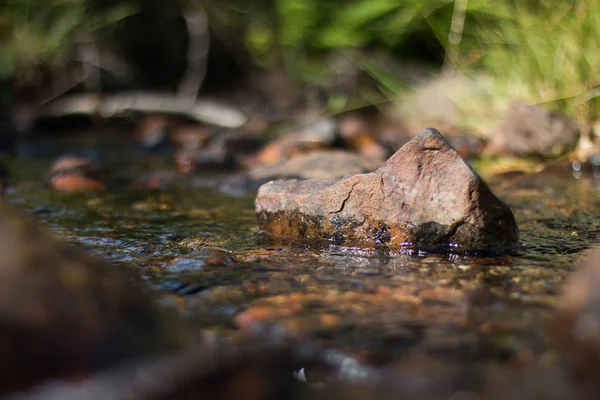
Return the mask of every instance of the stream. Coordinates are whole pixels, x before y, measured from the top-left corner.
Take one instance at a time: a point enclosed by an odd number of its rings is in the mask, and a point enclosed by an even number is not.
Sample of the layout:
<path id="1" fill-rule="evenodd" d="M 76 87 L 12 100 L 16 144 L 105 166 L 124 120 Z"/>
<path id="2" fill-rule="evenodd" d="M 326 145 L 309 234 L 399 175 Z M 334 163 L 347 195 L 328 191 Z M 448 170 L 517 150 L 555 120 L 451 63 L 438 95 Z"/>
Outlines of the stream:
<path id="1" fill-rule="evenodd" d="M 546 326 L 557 303 L 563 283 L 585 252 L 600 241 L 600 178 L 590 171 L 574 175 L 568 163 L 560 163 L 539 173 L 528 175 L 511 183 L 497 178 L 490 185 L 495 194 L 510 206 L 520 227 L 521 248 L 505 255 L 465 254 L 433 254 L 412 250 L 396 253 L 363 250 L 326 243 L 307 243 L 299 241 L 276 241 L 257 232 L 253 194 L 234 196 L 203 186 L 204 175 L 178 175 L 169 154 L 143 152 L 129 137 L 114 135 L 83 135 L 31 138 L 19 148 L 18 157 L 8 161 L 14 187 L 5 195 L 8 202 L 30 214 L 60 236 L 115 263 L 115 267 L 129 269 L 154 290 L 161 303 L 180 312 L 193 326 L 226 334 L 253 322 L 273 323 L 303 333 L 320 345 L 340 350 L 369 365 L 404 370 L 408 366 L 430 370 L 451 369 L 459 365 L 472 370 L 514 362 L 550 363 L 556 350 Z M 74 151 L 96 160 L 123 184 L 103 193 L 67 195 L 53 192 L 41 180 L 55 156 Z M 151 176 L 165 177 L 166 189 L 150 189 L 139 183 Z M 473 371 L 471 385 L 477 385 L 477 374 Z"/>

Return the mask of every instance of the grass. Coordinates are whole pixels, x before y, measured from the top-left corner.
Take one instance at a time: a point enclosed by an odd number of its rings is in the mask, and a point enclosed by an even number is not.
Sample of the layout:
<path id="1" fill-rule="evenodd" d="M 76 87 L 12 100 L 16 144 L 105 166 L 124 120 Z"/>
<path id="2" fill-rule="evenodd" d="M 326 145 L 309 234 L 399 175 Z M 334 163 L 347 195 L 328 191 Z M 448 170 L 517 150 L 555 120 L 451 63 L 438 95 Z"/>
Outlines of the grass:
<path id="1" fill-rule="evenodd" d="M 575 118 L 584 131 L 588 129 L 600 116 L 600 0 L 330 0 L 265 0 L 248 2 L 244 0 L 191 0 L 206 7 L 214 23 L 232 29 L 253 56 L 255 64 L 262 67 L 279 66 L 306 85 L 323 86 L 332 95 L 327 107 L 338 110 L 350 104 L 346 93 L 337 93 L 329 86 L 335 73 L 327 62 L 329 54 L 348 54 L 354 57 L 355 66 L 378 81 L 380 94 L 368 93 L 363 97 L 379 101 L 382 96 L 391 99 L 408 95 L 407 85 L 375 57 L 364 56 L 381 52 L 392 58 L 403 54 L 415 36 L 425 37 L 446 49 L 445 69 L 473 78 L 473 84 L 453 94 L 463 114 L 464 126 L 480 132 L 487 131 L 491 123 L 499 118 L 510 101 L 519 100 L 566 113 Z M 103 27 L 112 26 L 136 11 L 129 2 L 99 11 L 91 8 L 92 0 L 5 0 L 0 10 L 0 77 L 7 79 L 30 66 L 63 63 L 72 57 L 73 45 L 82 29 L 99 34 Z M 360 52 L 367 46 L 370 52 Z"/>
<path id="2" fill-rule="evenodd" d="M 570 2 L 544 0 L 532 1 L 506 1 L 490 2 L 488 14 L 480 16 L 471 21 L 472 25 L 465 28 L 465 34 L 471 37 L 470 45 L 463 56 L 464 71 L 469 74 L 486 73 L 492 80 L 486 100 L 484 92 L 472 97 L 472 102 L 466 106 L 478 112 L 476 104 L 496 109 L 498 104 L 505 103 L 507 99 L 518 99 L 531 103 L 541 104 L 551 109 L 569 114 L 576 119 L 582 128 L 588 127 L 599 117 L 600 53 L 600 2 L 596 0 L 582 0 Z M 489 14 L 495 16 L 490 22 Z"/>

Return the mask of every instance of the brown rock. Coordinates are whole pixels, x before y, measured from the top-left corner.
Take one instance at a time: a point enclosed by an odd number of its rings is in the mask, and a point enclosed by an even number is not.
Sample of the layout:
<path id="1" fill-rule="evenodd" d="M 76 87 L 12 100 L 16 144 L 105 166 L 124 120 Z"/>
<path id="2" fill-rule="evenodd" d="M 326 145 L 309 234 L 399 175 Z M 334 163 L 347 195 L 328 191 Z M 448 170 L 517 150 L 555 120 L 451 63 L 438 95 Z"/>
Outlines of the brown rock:
<path id="1" fill-rule="evenodd" d="M 84 157 L 69 156 L 65 156 L 56 160 L 50 169 L 47 180 L 51 187 L 57 191 L 67 193 L 95 191 L 102 191 L 105 189 L 104 180 L 105 177 L 99 166 Z"/>
<path id="2" fill-rule="evenodd" d="M 397 124 L 405 130 L 405 135 L 409 135 L 409 132 L 417 132 L 429 126 L 436 126 L 449 144 L 459 153 L 461 157 L 466 158 L 477 157 L 481 155 L 487 143 L 486 139 L 482 138 L 471 132 L 451 124 L 433 120 L 433 121 L 416 118 L 403 120 Z M 401 142 L 402 145 L 408 140 Z"/>
<path id="3" fill-rule="evenodd" d="M 186 255 L 185 257 L 179 257 L 172 260 L 169 263 L 166 267 L 170 272 L 177 272 L 196 271 L 201 270 L 207 267 L 215 267 L 229 265 L 236 263 L 236 259 L 231 253 L 221 249 L 215 248 L 202 248 Z"/>
<path id="4" fill-rule="evenodd" d="M 508 109 L 503 118 L 493 130 L 491 140 L 486 151 L 491 154 L 498 155 L 533 156 L 551 157 L 562 154 L 575 146 L 579 137 L 578 127 L 574 121 L 563 115 L 554 114 L 540 107 L 532 106 L 520 103 L 514 103 Z"/>
<path id="5" fill-rule="evenodd" d="M 178 328 L 156 308 L 146 294 L 124 274 L 109 264 L 84 254 L 80 251 L 54 239 L 32 222 L 4 206 L 0 206 L 0 319 L 2 323 L 0 330 L 0 394 L 28 387 L 33 383 L 55 378 L 78 379 L 94 371 L 115 365 L 131 358 L 163 351 L 178 343 Z"/>
<path id="6" fill-rule="evenodd" d="M 411 244 L 417 247 L 446 246 L 459 247 L 465 250 L 501 250 L 516 246 L 519 238 L 517 225 L 511 210 L 493 194 L 485 183 L 460 157 L 435 129 L 426 129 L 405 145 L 380 168 L 372 173 L 349 176 L 338 180 L 272 181 L 260 187 L 255 204 L 260 228 L 276 236 L 288 236 L 334 240 L 344 244 L 399 249 Z"/>
<path id="7" fill-rule="evenodd" d="M 294 155 L 329 147 L 333 144 L 336 138 L 336 126 L 335 121 L 328 119 L 323 119 L 312 122 L 301 128 L 287 133 L 271 141 L 259 151 L 256 157 L 257 164 L 268 164 L 283 161 Z"/>
<path id="8" fill-rule="evenodd" d="M 338 127 L 340 136 L 348 148 L 357 151 L 365 156 L 377 159 L 384 159 L 391 155 L 385 147 L 378 143 L 367 119 L 356 113 L 350 113 L 340 119 Z"/>
<path id="9" fill-rule="evenodd" d="M 249 171 L 249 175 L 252 180 L 264 182 L 271 179 L 284 178 L 315 179 L 331 179 L 340 178 L 346 175 L 359 173 L 370 172 L 374 170 L 383 164 L 384 160 L 380 158 L 374 157 L 369 158 L 356 153 L 340 150 L 314 151 L 307 154 L 297 156 L 285 161 L 274 164 L 256 167 Z"/>

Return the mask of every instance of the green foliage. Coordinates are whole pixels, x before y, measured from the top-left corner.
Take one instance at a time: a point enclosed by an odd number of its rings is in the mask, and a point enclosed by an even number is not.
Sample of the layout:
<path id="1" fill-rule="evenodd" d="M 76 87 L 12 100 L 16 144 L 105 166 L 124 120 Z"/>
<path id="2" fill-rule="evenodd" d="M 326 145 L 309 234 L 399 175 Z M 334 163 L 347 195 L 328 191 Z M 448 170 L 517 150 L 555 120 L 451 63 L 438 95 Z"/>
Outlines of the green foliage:
<path id="1" fill-rule="evenodd" d="M 328 1 L 310 0 L 279 0 L 257 1 L 250 5 L 244 4 L 244 0 L 231 0 L 225 5 L 215 2 L 210 3 L 213 13 L 235 25 L 242 25 L 246 27 L 247 43 L 264 42 L 265 30 L 269 28 L 273 46 L 294 47 L 302 46 L 313 50 L 363 46 L 375 42 L 380 43 L 389 48 L 401 44 L 412 32 L 420 30 L 434 30 L 433 34 L 443 39 L 444 35 L 437 29 L 446 30 L 451 16 L 452 0 L 332 0 Z M 251 38 L 257 34 L 259 39 Z"/>
<path id="2" fill-rule="evenodd" d="M 500 96 L 510 93 L 527 101 L 543 103 L 588 121 L 598 117 L 600 109 L 598 92 L 600 85 L 600 0 L 578 0 L 567 2 L 556 0 L 500 0 L 491 2 L 486 0 L 467 0 L 465 24 L 461 29 L 456 68 L 467 74 L 489 73 L 495 80 L 494 86 Z M 311 51 L 334 50 L 375 44 L 382 48 L 393 49 L 402 44 L 418 31 L 435 38 L 443 47 L 448 46 L 448 40 L 455 4 L 453 0 L 335 0 L 326 2 L 315 0 L 274 0 L 274 17 L 261 24 L 262 30 L 252 29 L 247 30 L 249 42 L 261 42 L 260 54 L 271 54 L 270 61 L 274 61 L 273 52 L 279 49 L 289 58 L 292 53 L 297 64 L 302 64 L 302 58 Z M 382 86 L 392 93 L 397 92 L 397 83 L 390 84 L 390 74 L 367 62 L 361 62 L 361 67 L 380 80 Z M 256 35 L 263 40 L 251 39 Z M 255 52 L 257 46 L 249 48 Z"/>
<path id="3" fill-rule="evenodd" d="M 78 40 L 77 33 L 84 33 L 96 35 L 137 11 L 131 3 L 126 2 L 100 10 L 96 10 L 91 7 L 89 0 L 3 0 L 0 4 L 0 79 L 11 76 L 18 69 L 42 63 L 63 63 L 70 53 L 73 44 Z"/>
<path id="4" fill-rule="evenodd" d="M 476 66 L 490 73 L 499 81 L 505 81 L 507 85 L 521 85 L 528 88 L 527 100 L 548 104 L 554 108 L 574 115 L 585 123 L 597 118 L 600 111 L 599 97 L 595 94 L 600 85 L 600 2 L 596 0 L 578 0 L 566 2 L 547 0 L 526 1 L 516 0 L 505 0 L 500 2 L 490 3 L 488 11 L 495 18 L 482 18 L 474 21 L 471 34 L 477 41 L 466 51 L 477 52 L 482 55 Z"/>
<path id="5" fill-rule="evenodd" d="M 471 105 L 493 111 L 507 99 L 517 99 L 544 104 L 588 122 L 598 118 L 600 111 L 600 0 L 461 0 L 190 0 L 208 9 L 211 21 L 242 34 L 244 44 L 258 65 L 263 67 L 284 66 L 289 74 L 311 85 L 322 85 L 333 77 L 326 56 L 332 53 L 344 53 L 361 69 L 377 80 L 383 94 L 391 96 L 406 92 L 406 86 L 377 59 L 364 57 L 355 50 L 367 46 L 377 49 L 377 53 L 397 54 L 411 46 L 411 39 L 417 36 L 436 41 L 451 54 L 452 67 L 463 74 L 491 76 L 492 83 L 486 83 L 486 89 L 472 94 Z M 130 2 L 83 0 L 0 0 L 0 78 L 9 76 L 24 67 L 41 63 L 54 64 L 62 63 L 71 56 L 73 46 L 82 30 L 96 40 L 129 15 L 137 11 Z M 456 25 L 457 10 L 464 6 L 464 21 Z M 343 96 L 332 100 L 336 104 L 342 104 Z M 105 5 L 93 8 L 92 3 Z M 454 41 L 449 41 L 449 35 L 454 35 Z"/>

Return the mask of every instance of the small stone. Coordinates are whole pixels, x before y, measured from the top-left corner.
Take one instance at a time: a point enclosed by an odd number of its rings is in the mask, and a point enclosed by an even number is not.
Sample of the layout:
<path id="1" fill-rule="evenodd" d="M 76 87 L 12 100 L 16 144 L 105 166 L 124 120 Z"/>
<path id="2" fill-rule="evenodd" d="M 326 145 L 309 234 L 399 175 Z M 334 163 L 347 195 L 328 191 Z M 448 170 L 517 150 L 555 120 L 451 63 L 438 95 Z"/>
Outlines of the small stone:
<path id="1" fill-rule="evenodd" d="M 194 270 L 201 270 L 205 266 L 205 262 L 203 260 L 186 258 L 176 258 L 167 264 L 167 269 L 172 272 L 178 272 Z"/>
<path id="2" fill-rule="evenodd" d="M 51 167 L 47 180 L 49 184 L 54 190 L 65 193 L 102 191 L 105 190 L 104 175 L 99 166 L 87 158 L 74 156 L 65 156 L 56 160 Z"/>
<path id="3" fill-rule="evenodd" d="M 255 204 L 260 229 L 275 236 L 285 236 L 333 240 L 341 244 L 401 249 L 409 245 L 423 248 L 440 247 L 464 250 L 504 250 L 517 246 L 519 239 L 518 228 L 511 210 L 491 192 L 488 186 L 460 157 L 435 129 L 425 129 L 403 147 L 375 172 L 348 176 L 338 180 L 281 180 L 268 182 L 259 189 Z"/>
<path id="4" fill-rule="evenodd" d="M 205 249 L 200 249 L 191 253 L 186 255 L 186 257 L 181 257 L 173 259 L 166 267 L 170 272 L 180 272 L 200 270 L 206 267 L 229 265 L 233 264 L 237 261 L 234 256 L 228 252 L 224 250 L 212 248 L 207 248 Z"/>
<path id="5" fill-rule="evenodd" d="M 533 156 L 553 157 L 562 154 L 576 146 L 579 136 L 579 131 L 576 123 L 566 116 L 552 113 L 540 107 L 517 103 L 513 103 L 507 110 L 503 118 L 493 130 L 490 142 L 485 152 L 496 155 Z"/>

